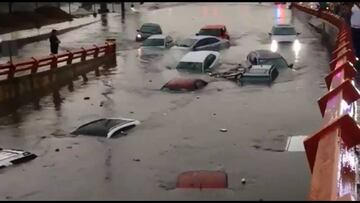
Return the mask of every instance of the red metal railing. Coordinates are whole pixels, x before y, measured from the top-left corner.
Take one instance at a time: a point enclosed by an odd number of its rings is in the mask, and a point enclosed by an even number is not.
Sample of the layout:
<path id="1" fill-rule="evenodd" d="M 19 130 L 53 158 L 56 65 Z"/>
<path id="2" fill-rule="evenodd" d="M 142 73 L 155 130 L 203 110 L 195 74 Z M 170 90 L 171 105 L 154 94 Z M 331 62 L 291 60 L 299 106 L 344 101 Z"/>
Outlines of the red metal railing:
<path id="1" fill-rule="evenodd" d="M 4 80 L 9 80 L 14 78 L 16 73 L 24 72 L 24 74 L 28 73 L 33 74 L 47 70 L 53 70 L 58 68 L 60 63 L 66 63 L 67 65 L 72 64 L 75 59 L 80 59 L 80 61 L 84 61 L 95 58 L 110 54 L 114 54 L 116 50 L 116 46 L 112 39 L 108 41 L 110 42 L 106 42 L 105 45 L 99 46 L 93 45 L 93 48 L 82 48 L 78 50 L 71 51 L 69 50 L 65 53 L 38 58 L 31 57 L 31 59 L 23 62 L 19 62 L 13 63 L 8 62 L 7 64 L 0 64 L 0 77 L 5 76 Z"/>
<path id="2" fill-rule="evenodd" d="M 360 131 L 359 127 L 354 119 L 355 106 L 354 102 L 360 98 L 360 94 L 354 84 L 354 78 L 357 72 L 354 67 L 355 59 L 351 41 L 351 33 L 348 27 L 341 18 L 329 12 L 325 11 L 320 12 L 300 4 L 294 4 L 294 8 L 319 17 L 338 28 L 338 32 L 336 42 L 336 48 L 333 50 L 330 63 L 331 72 L 325 77 L 326 84 L 329 92 L 317 101 L 323 118 L 323 124 L 321 129 L 313 135 L 308 137 L 304 142 L 305 150 L 312 174 L 311 183 L 311 188 L 309 196 L 310 200 L 357 200 L 357 160 L 354 147 L 360 143 Z"/>

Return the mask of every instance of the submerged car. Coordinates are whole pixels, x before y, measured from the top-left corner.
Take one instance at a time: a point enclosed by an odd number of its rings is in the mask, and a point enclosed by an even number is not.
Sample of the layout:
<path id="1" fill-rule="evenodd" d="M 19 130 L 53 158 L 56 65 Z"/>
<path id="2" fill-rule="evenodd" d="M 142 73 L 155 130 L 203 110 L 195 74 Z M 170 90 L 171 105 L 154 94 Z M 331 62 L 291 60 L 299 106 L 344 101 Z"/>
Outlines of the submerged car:
<path id="1" fill-rule="evenodd" d="M 202 50 L 219 51 L 230 47 L 230 42 L 227 40 L 212 36 L 204 36 L 200 35 L 198 36 L 193 36 L 186 39 L 180 41 L 176 43 L 174 47 L 171 48 L 174 49 L 178 49 L 188 51 L 200 51 Z"/>
<path id="2" fill-rule="evenodd" d="M 225 25 L 207 25 L 200 29 L 200 31 L 195 35 L 206 35 L 215 36 L 224 39 L 230 40 L 230 37 L 227 31 L 227 29 Z"/>
<path id="3" fill-rule="evenodd" d="M 79 135 L 102 136 L 109 138 L 111 138 L 114 134 L 119 133 L 123 133 L 123 131 L 127 130 L 140 124 L 141 123 L 137 120 L 126 118 L 113 118 L 107 119 L 103 118 L 85 124 L 81 126 L 70 134 Z"/>
<path id="4" fill-rule="evenodd" d="M 18 164 L 24 162 L 34 159 L 38 156 L 35 154 L 21 150 L 13 149 L 4 149 L 0 148 L 0 168 L 3 168 L 14 164 Z"/>
<path id="5" fill-rule="evenodd" d="M 174 91 L 178 92 L 180 91 L 184 92 L 185 91 L 192 91 L 200 89 L 204 87 L 208 84 L 207 82 L 201 79 L 197 78 L 174 78 L 166 83 L 161 89 L 161 90 Z"/>
<path id="6" fill-rule="evenodd" d="M 138 41 L 142 41 L 146 39 L 152 35 L 158 34 L 162 34 L 162 30 L 159 24 L 151 23 L 146 23 L 142 25 L 140 29 L 137 30 L 137 32 L 136 36 L 135 41 L 140 42 Z"/>
<path id="7" fill-rule="evenodd" d="M 168 49 L 172 47 L 174 44 L 174 42 L 171 36 L 163 35 L 153 35 L 151 36 L 145 40 L 143 42 L 141 46 L 138 50 L 138 55 L 143 58 L 144 57 L 148 57 L 162 55 L 163 51 Z"/>
<path id="8" fill-rule="evenodd" d="M 280 69 L 283 68 L 292 68 L 293 66 L 293 64 L 288 64 L 287 62 L 279 53 L 273 52 L 269 50 L 256 50 L 251 52 L 250 52 L 247 57 L 247 61 L 252 65 L 275 65 L 275 67 Z"/>
<path id="9" fill-rule="evenodd" d="M 219 52 L 211 51 L 198 51 L 194 52 L 190 52 L 185 55 L 180 61 L 176 67 L 177 70 L 182 71 L 192 72 L 199 73 L 203 73 L 208 72 L 218 65 L 219 61 L 220 54 Z"/>
<path id="10" fill-rule="evenodd" d="M 297 38 L 297 37 L 300 33 L 296 31 L 294 26 L 289 24 L 279 24 L 273 26 L 271 32 L 268 34 L 271 36 L 271 40 L 275 40 L 277 42 L 294 42 Z"/>
<path id="11" fill-rule="evenodd" d="M 148 38 L 145 40 L 143 42 L 141 46 L 141 47 L 146 48 L 159 48 L 163 49 L 167 48 L 171 48 L 174 44 L 173 40 L 171 36 L 156 34 L 158 35 L 153 35 Z"/>
<path id="12" fill-rule="evenodd" d="M 277 69 L 274 65 L 253 65 L 252 67 L 242 74 L 239 78 L 239 82 L 271 82 L 276 79 L 279 73 L 279 72 Z"/>

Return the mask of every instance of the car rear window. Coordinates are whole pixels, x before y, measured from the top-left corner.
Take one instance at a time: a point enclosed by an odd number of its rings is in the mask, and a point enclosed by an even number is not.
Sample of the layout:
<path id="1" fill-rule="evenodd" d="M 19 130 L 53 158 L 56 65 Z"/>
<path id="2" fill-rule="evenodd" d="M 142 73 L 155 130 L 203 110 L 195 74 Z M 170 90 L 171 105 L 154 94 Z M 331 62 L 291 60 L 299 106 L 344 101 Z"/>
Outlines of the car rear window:
<path id="1" fill-rule="evenodd" d="M 147 39 L 143 42 L 142 46 L 164 46 L 164 39 Z"/>
<path id="2" fill-rule="evenodd" d="M 284 27 L 282 28 L 278 27 L 274 27 L 273 30 L 273 34 L 276 35 L 296 35 L 296 32 L 294 28 L 292 27 Z"/>
<path id="3" fill-rule="evenodd" d="M 190 72 L 202 72 L 202 63 L 196 62 L 180 62 L 176 68 L 176 69 L 180 70 L 184 70 Z"/>
<path id="4" fill-rule="evenodd" d="M 142 26 L 140 30 L 141 32 L 146 33 L 159 33 L 160 31 L 159 27 L 153 26 Z"/>
<path id="5" fill-rule="evenodd" d="M 219 29 L 201 29 L 199 33 L 201 35 L 206 35 L 217 36 L 221 36 L 221 30 Z"/>

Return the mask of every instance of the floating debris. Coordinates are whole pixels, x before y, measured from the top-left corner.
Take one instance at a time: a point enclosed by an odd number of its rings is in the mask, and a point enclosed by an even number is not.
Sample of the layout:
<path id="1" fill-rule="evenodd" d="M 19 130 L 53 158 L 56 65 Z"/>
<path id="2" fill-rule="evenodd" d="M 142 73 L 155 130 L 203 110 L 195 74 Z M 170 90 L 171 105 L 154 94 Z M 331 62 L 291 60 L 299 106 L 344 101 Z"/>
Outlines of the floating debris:
<path id="1" fill-rule="evenodd" d="M 220 129 L 220 132 L 227 132 L 228 130 L 224 128 Z"/>

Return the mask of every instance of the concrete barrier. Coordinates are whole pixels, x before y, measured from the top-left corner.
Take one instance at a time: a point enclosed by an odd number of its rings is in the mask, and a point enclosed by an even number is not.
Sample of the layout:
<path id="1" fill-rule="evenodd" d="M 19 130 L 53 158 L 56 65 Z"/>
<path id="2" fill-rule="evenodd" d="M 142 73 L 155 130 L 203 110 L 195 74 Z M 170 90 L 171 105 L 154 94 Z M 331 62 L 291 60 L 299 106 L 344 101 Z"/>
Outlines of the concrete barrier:
<path id="1" fill-rule="evenodd" d="M 324 37 L 331 51 L 330 73 L 324 78 L 329 92 L 318 100 L 320 112 L 323 117 L 323 124 L 319 130 L 304 141 L 304 145 L 310 169 L 312 174 L 309 200 L 358 200 L 357 184 L 358 180 L 358 171 L 357 167 L 358 159 L 356 152 L 355 146 L 360 144 L 360 128 L 355 120 L 356 102 L 360 97 L 360 93 L 354 85 L 354 79 L 357 73 L 354 65 L 356 61 L 352 46 L 350 29 L 340 17 L 326 11 L 318 11 L 310 8 L 303 4 L 293 3 L 293 11 L 317 29 Z"/>

